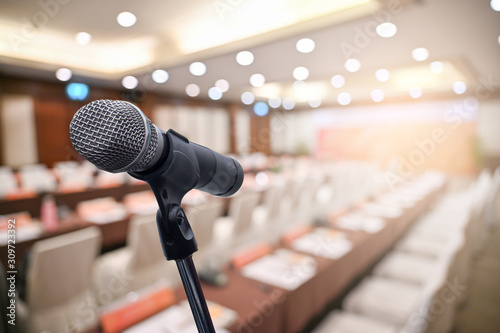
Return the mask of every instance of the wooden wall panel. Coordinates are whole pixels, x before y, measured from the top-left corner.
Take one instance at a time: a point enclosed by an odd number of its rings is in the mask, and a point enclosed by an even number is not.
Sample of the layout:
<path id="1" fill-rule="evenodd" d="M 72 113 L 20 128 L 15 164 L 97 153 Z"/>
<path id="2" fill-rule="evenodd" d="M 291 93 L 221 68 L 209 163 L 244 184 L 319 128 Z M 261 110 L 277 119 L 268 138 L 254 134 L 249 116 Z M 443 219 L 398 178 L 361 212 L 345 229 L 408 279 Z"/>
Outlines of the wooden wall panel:
<path id="1" fill-rule="evenodd" d="M 72 147 L 69 136 L 69 125 L 73 115 L 71 111 L 67 106 L 65 102 L 57 99 L 39 97 L 35 101 L 35 115 L 37 131 L 37 135 L 39 162 L 51 166 L 57 161 L 62 161 L 74 159 L 71 153 Z"/>
<path id="2" fill-rule="evenodd" d="M 271 138 L 270 119 L 269 114 L 263 117 L 256 116 L 253 112 L 250 118 L 250 152 L 261 152 L 267 155 L 271 155 L 271 147 L 270 142 Z"/>
<path id="3" fill-rule="evenodd" d="M 0 72 L 0 99 L 3 94 L 20 94 L 32 96 L 35 101 L 36 132 L 39 162 L 51 166 L 57 161 L 77 160 L 82 158 L 76 152 L 70 142 L 69 135 L 69 123 L 77 110 L 92 100 L 103 99 L 126 100 L 134 96 L 133 92 L 101 88 L 90 85 L 90 95 L 85 102 L 69 101 L 65 94 L 66 83 L 58 82 L 48 82 L 39 80 L 4 76 Z M 159 94 L 152 91 L 143 91 L 140 100 L 136 103 L 151 120 L 154 108 L 159 104 L 180 105 L 187 105 L 192 107 L 223 108 L 229 113 L 226 104 L 209 101 L 192 101 Z M 228 143 L 231 141 L 229 130 L 227 136 Z M 0 160 L 0 164 L 4 165 L 4 161 Z"/>

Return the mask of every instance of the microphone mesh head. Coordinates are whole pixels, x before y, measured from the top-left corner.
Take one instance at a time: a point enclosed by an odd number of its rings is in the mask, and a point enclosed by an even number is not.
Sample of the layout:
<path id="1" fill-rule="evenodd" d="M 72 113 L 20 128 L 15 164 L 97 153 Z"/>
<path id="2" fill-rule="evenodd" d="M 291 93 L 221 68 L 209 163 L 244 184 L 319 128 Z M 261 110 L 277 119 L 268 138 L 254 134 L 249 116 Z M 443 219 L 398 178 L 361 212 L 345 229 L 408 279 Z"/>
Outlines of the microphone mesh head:
<path id="1" fill-rule="evenodd" d="M 100 169 L 110 172 L 132 171 L 141 170 L 154 158 L 158 144 L 157 133 L 153 124 L 136 108 L 131 104 L 125 101 L 103 100 L 97 100 L 86 105 L 76 112 L 70 125 L 70 139 L 77 152 Z"/>

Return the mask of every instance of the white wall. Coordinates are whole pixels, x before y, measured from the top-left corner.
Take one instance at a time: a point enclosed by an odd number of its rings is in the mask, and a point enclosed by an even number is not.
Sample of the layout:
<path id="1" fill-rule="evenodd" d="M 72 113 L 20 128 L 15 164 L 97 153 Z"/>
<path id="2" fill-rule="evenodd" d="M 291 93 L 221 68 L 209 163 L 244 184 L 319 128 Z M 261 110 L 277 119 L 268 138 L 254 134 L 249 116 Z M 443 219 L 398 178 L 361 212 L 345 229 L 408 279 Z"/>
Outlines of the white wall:
<path id="1" fill-rule="evenodd" d="M 274 111 L 270 117 L 271 139 L 271 150 L 272 154 L 279 154 L 288 153 L 292 154 L 305 153 L 314 154 L 316 136 L 314 124 L 313 111 Z"/>
<path id="2" fill-rule="evenodd" d="M 34 107 L 34 101 L 32 97 L 27 95 L 3 94 L 0 107 L 0 125 L 2 128 L 2 143 L 3 159 L 6 165 L 16 167 L 28 164 L 33 164 L 38 162 L 38 156 Z"/>
<path id="3" fill-rule="evenodd" d="M 191 141 L 205 146 L 223 154 L 229 152 L 230 148 L 229 138 L 230 139 L 229 114 L 225 109 L 219 108 L 207 108 L 183 106 L 159 105 L 153 111 L 153 117 L 152 121 L 159 127 L 164 130 L 172 129 L 186 137 Z"/>
<path id="4" fill-rule="evenodd" d="M 478 119 L 477 120 L 477 133 L 481 148 L 486 156 L 500 156 L 500 99 L 490 100 L 480 103 Z"/>
<path id="5" fill-rule="evenodd" d="M 245 110 L 239 110 L 236 116 L 235 123 L 235 128 L 236 144 L 237 152 L 240 154 L 244 154 L 250 152 L 250 113 Z"/>

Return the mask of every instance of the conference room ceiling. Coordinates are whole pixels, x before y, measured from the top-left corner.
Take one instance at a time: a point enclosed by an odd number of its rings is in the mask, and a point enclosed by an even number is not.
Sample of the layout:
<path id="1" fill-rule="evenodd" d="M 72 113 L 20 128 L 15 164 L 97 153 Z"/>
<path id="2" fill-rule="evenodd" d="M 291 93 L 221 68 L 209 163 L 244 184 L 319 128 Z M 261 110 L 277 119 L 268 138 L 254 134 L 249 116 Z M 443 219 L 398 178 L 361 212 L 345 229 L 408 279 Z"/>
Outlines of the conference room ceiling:
<path id="1" fill-rule="evenodd" d="M 0 4 L 0 73 L 55 80 L 55 71 L 63 66 L 72 70 L 71 81 L 122 89 L 122 78 L 131 75 L 137 77 L 139 83 L 135 89 L 143 92 L 154 91 L 186 98 L 209 99 L 207 94 L 217 80 L 224 79 L 229 83 L 229 89 L 221 95 L 220 101 L 240 103 L 243 92 L 251 92 L 257 101 L 266 101 L 270 98 L 293 100 L 298 108 L 306 107 L 310 101 L 315 106 L 345 104 L 346 92 L 348 104 L 371 103 L 378 97 L 382 102 L 432 98 L 452 98 L 458 96 L 453 87 L 464 96 L 484 98 L 498 94 L 500 86 L 500 12 L 493 9 L 497 0 L 414 0 L 276 0 L 146 1 L 116 0 L 101 1 L 41 0 L 37 1 L 3 0 Z M 131 27 L 122 27 L 117 22 L 116 16 L 123 11 L 134 13 L 138 21 Z M 381 37 L 375 31 L 378 24 L 392 22 L 398 30 L 393 37 Z M 249 50 L 255 58 L 251 65 L 243 66 L 236 62 L 236 53 Z M 314 40 L 315 48 L 307 54 L 296 50 L 297 42 L 304 38 Z M 199 76 L 191 75 L 188 65 L 198 61 L 206 64 L 206 74 Z M 168 80 L 163 83 L 155 83 L 150 76 L 157 68 L 168 71 Z M 79 46 L 74 37 L 79 32 L 88 32 L 92 37 L 88 44 Z M 248 81 L 253 74 L 263 74 L 266 83 L 256 88 Z M 428 49 L 428 58 L 416 61 L 411 52 L 418 48 Z M 346 69 L 346 61 L 351 58 L 359 60 L 360 68 L 353 72 Z M 186 87 L 191 84 L 200 87 L 200 93 L 195 97 L 186 96 Z M 297 81 L 292 73 L 296 67 L 305 67 L 304 79 Z M 375 73 L 380 69 L 386 69 L 390 75 L 387 80 L 376 79 Z M 341 75 L 346 82 L 340 87 L 338 80 L 333 87 L 331 80 L 334 75 Z"/>

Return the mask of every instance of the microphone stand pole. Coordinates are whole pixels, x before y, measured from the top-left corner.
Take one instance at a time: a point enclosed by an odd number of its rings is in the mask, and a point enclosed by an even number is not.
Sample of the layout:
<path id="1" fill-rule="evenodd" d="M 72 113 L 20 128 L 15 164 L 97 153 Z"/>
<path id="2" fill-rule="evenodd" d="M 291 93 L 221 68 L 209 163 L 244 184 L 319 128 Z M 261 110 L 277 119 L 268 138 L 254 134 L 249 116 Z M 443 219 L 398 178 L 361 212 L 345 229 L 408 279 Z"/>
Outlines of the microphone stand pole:
<path id="1" fill-rule="evenodd" d="M 191 255 L 190 257 L 176 261 L 180 276 L 183 283 L 186 294 L 188 298 L 191 309 L 199 332 L 215 332 L 213 325 L 201 287 Z"/>
<path id="2" fill-rule="evenodd" d="M 197 250 L 197 244 L 193 233 L 183 209 L 178 204 L 171 204 L 168 208 L 168 215 L 166 219 L 162 218 L 161 210 L 158 210 L 156 218 L 162 244 L 163 250 L 167 260 L 175 260 L 196 325 L 200 333 L 216 333 L 213 324 L 192 258 L 192 254 Z"/>

